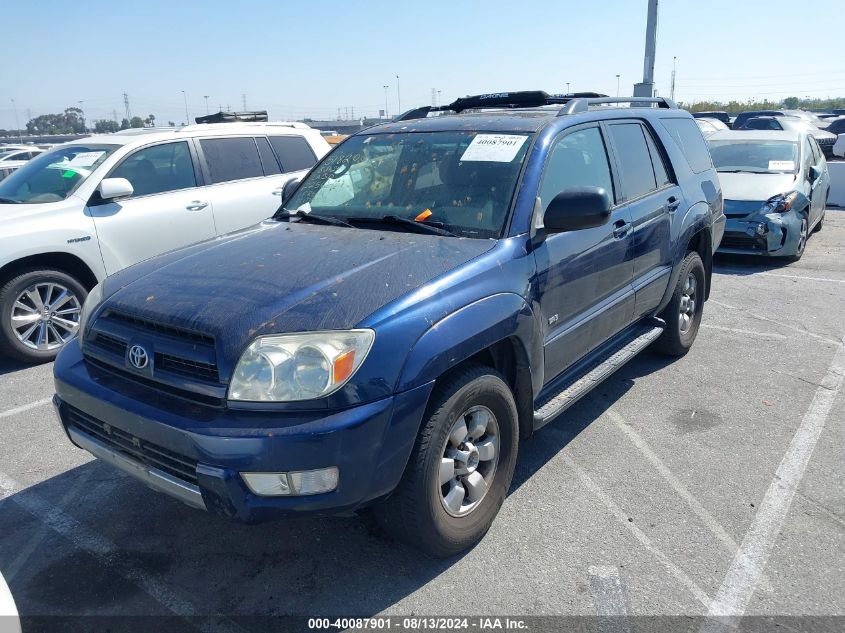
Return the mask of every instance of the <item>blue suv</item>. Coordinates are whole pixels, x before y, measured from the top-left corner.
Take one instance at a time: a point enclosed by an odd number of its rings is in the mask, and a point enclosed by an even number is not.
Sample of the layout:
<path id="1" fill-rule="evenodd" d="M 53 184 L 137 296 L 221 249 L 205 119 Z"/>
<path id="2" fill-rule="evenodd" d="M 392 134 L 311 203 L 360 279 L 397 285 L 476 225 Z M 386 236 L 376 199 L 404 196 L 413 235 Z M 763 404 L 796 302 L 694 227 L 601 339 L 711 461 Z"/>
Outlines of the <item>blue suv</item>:
<path id="1" fill-rule="evenodd" d="M 724 231 L 721 190 L 707 147 L 692 117 L 665 99 L 585 98 L 534 91 L 466 97 L 439 108 L 420 108 L 346 139 L 299 181 L 286 185 L 278 214 L 259 226 L 143 262 L 109 277 L 90 293 L 81 315 L 80 336 L 64 348 L 55 363 L 56 409 L 71 442 L 195 508 L 246 521 L 307 514 L 345 513 L 371 506 L 388 532 L 435 556 L 448 556 L 475 544 L 491 525 L 509 489 L 520 443 L 650 344 L 674 356 L 685 354 L 695 340 L 710 287 L 712 257 Z"/>

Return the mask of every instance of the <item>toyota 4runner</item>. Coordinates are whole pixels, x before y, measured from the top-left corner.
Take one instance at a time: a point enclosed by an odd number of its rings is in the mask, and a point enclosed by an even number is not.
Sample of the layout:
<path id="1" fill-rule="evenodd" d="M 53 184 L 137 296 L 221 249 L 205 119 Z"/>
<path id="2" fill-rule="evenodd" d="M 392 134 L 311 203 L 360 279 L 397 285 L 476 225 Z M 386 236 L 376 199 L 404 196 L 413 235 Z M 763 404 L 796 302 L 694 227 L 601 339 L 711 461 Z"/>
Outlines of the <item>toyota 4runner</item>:
<path id="1" fill-rule="evenodd" d="M 62 349 L 55 364 L 56 408 L 71 442 L 195 508 L 247 521 L 285 516 L 350 512 L 370 506 L 390 533 L 437 557 L 454 554 L 476 543 L 491 525 L 509 489 L 520 443 L 650 344 L 674 357 L 686 353 L 695 340 L 710 287 L 712 258 L 724 231 L 721 190 L 705 143 L 692 117 L 664 99 L 575 98 L 537 91 L 468 97 L 439 108 L 424 107 L 350 137 L 320 161 L 301 182 L 286 185 L 277 216 L 253 228 L 152 259 L 111 275 L 90 292 L 82 313 L 79 336 Z"/>

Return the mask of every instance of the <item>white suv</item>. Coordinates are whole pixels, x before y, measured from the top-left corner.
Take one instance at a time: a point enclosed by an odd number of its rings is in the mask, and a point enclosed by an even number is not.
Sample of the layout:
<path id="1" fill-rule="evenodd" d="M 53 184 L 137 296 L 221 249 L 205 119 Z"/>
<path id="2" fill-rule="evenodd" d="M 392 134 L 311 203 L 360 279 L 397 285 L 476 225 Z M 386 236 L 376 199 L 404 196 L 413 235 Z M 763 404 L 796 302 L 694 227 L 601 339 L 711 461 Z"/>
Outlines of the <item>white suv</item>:
<path id="1" fill-rule="evenodd" d="M 318 131 L 300 123 L 236 123 L 196 124 L 169 131 L 137 130 L 82 139 L 55 147 L 33 159 L 0 182 L 0 346 L 0 353 L 30 362 L 50 360 L 78 330 L 81 307 L 88 291 L 106 276 L 147 258 L 258 223 L 272 215 L 279 207 L 284 183 L 301 176 L 331 149 Z"/>

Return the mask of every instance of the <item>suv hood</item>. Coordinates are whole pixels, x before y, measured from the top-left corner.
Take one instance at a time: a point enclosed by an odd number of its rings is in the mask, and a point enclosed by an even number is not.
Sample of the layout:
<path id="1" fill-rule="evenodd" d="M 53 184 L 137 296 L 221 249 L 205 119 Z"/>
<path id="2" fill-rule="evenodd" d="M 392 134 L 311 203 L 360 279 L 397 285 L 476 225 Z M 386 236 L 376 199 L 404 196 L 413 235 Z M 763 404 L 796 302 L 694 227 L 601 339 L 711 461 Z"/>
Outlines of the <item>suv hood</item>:
<path id="1" fill-rule="evenodd" d="M 252 338 L 262 334 L 352 328 L 374 311 L 434 278 L 493 248 L 495 241 L 268 221 L 253 229 L 156 258 L 117 274 L 107 282 L 105 308 L 138 317 L 215 336 L 219 352 L 228 358 L 237 357 Z"/>
<path id="2" fill-rule="evenodd" d="M 743 173 L 719 173 L 718 177 L 722 187 L 723 196 L 725 200 L 757 201 L 764 201 L 775 195 L 791 191 L 795 188 L 795 174 L 765 174 Z"/>

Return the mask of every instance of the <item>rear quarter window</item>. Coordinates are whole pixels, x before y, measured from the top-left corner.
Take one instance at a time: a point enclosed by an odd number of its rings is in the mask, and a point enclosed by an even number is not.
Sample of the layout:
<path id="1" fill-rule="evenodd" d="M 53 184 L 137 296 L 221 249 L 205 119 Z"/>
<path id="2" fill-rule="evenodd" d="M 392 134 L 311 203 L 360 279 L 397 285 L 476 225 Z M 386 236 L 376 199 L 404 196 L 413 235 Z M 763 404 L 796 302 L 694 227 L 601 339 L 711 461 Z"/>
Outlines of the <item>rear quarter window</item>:
<path id="1" fill-rule="evenodd" d="M 272 146 L 284 172 L 291 172 L 310 169 L 316 162 L 316 157 L 305 137 L 292 136 L 273 136 L 269 137 L 269 141 Z"/>
<path id="2" fill-rule="evenodd" d="M 661 123 L 681 149 L 693 173 L 700 173 L 712 168 L 712 163 L 709 151 L 699 128 L 692 118 L 661 118 Z"/>

